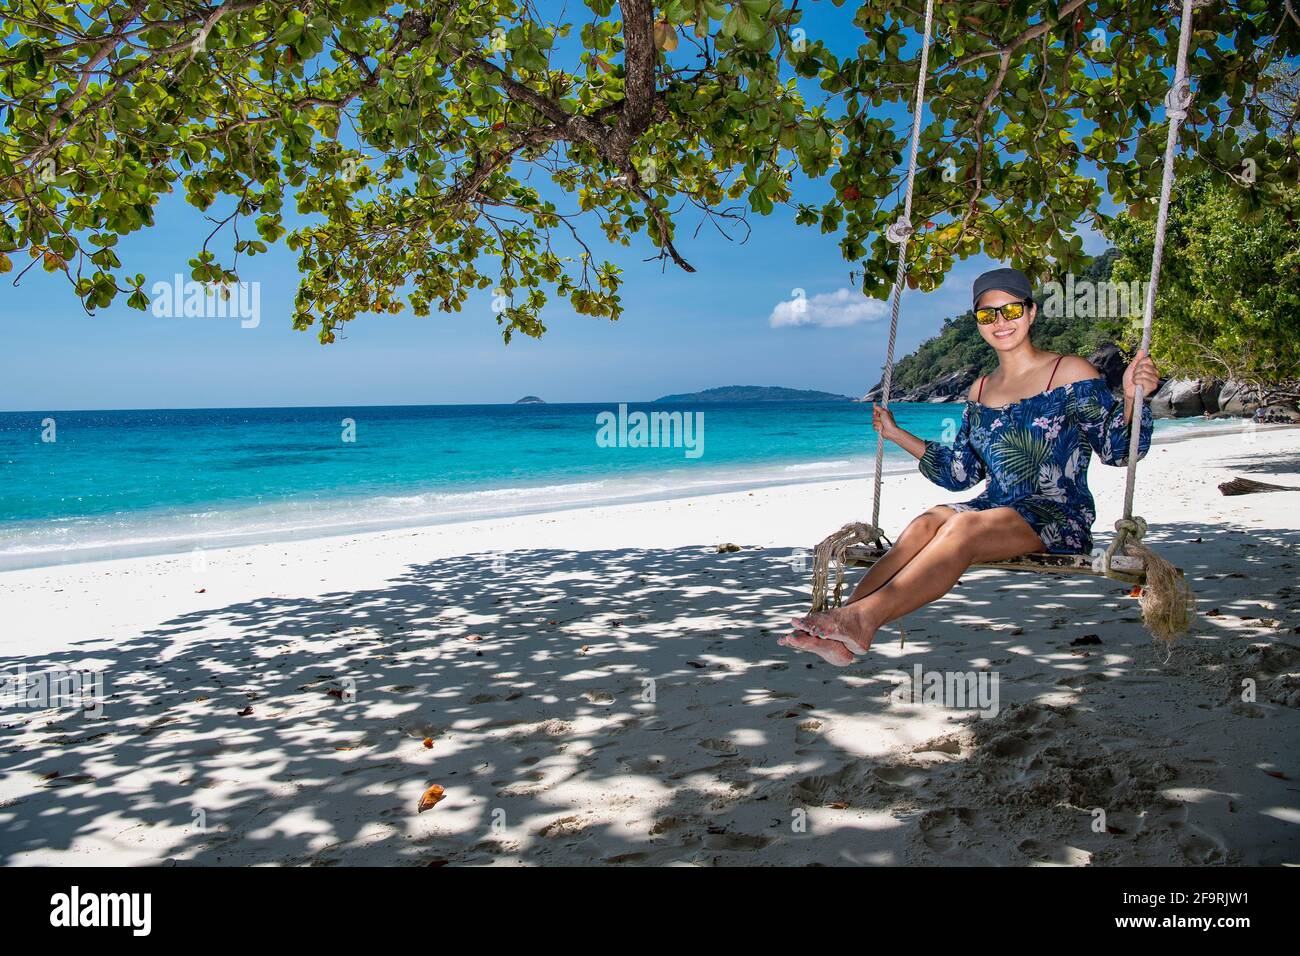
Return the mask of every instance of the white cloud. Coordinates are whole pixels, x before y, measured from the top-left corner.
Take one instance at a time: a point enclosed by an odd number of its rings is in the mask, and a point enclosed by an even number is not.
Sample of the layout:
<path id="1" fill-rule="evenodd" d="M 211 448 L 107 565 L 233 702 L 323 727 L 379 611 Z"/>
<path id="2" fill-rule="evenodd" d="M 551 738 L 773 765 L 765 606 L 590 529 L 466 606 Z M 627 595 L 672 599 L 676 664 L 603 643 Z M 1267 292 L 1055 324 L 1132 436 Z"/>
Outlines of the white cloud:
<path id="1" fill-rule="evenodd" d="M 780 302 L 774 307 L 769 318 L 770 326 L 774 328 L 797 326 L 842 327 L 880 320 L 888 315 L 889 303 L 865 297 L 861 292 L 846 288 L 842 288 L 832 292 L 806 297 L 801 289 L 796 289 L 793 299 Z"/>

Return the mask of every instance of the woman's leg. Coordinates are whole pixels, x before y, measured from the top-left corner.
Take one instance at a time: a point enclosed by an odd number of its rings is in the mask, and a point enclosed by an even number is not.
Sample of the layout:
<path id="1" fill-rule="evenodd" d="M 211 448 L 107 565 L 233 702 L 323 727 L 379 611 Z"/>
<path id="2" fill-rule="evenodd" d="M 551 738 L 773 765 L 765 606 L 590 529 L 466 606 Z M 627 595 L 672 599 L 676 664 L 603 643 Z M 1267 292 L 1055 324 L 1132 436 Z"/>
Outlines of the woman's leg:
<path id="1" fill-rule="evenodd" d="M 805 632 L 782 641 L 790 646 L 813 651 L 833 663 L 848 663 L 843 654 L 814 641 L 839 641 L 853 654 L 867 651 L 878 628 L 946 594 L 972 563 L 1006 559 L 1042 550 L 1042 542 L 1023 518 L 1011 508 L 1001 507 L 983 511 L 961 512 L 946 521 L 921 552 L 877 591 L 850 605 L 793 620 L 797 630 Z"/>
<path id="2" fill-rule="evenodd" d="M 913 519 L 882 559 L 874 564 L 853 590 L 845 605 L 861 600 L 884 585 L 921 551 L 931 540 L 945 522 L 957 512 L 945 506 L 936 506 Z"/>
<path id="3" fill-rule="evenodd" d="M 843 607 L 862 600 L 878 590 L 888 582 L 927 546 L 945 523 L 958 512 L 942 504 L 922 513 L 909 524 L 882 560 L 873 565 L 857 585 Z M 817 653 L 829 662 L 841 666 L 851 662 L 854 655 L 847 645 L 839 641 L 823 639 L 797 630 L 792 635 L 778 639 L 779 644 Z"/>

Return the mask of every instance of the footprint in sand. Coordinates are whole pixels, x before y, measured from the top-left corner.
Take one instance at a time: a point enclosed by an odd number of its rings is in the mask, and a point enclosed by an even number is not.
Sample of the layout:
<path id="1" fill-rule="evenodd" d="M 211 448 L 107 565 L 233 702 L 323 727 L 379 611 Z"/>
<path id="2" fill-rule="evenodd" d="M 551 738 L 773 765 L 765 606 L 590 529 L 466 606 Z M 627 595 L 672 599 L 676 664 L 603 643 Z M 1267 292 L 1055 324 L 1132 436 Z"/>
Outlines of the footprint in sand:
<path id="1" fill-rule="evenodd" d="M 976 819 L 975 810 L 958 806 L 923 812 L 918 822 L 922 840 L 926 846 L 939 852 L 944 852 L 952 848 L 958 841 L 958 833 L 961 829 L 971 827 Z"/>
<path id="2" fill-rule="evenodd" d="M 765 719 L 790 719 L 802 716 L 799 712 L 791 710 L 788 708 L 783 708 L 769 712 L 764 715 Z"/>
<path id="3" fill-rule="evenodd" d="M 878 767 L 871 771 L 871 776 L 875 779 L 892 787 L 907 788 L 913 788 L 919 786 L 925 782 L 927 778 L 925 773 L 915 768 L 905 766 Z"/>
<path id="4" fill-rule="evenodd" d="M 632 773 L 648 774 L 655 773 L 663 769 L 664 763 L 662 758 L 653 757 L 631 756 L 616 757 L 619 764 Z"/>
<path id="5" fill-rule="evenodd" d="M 1217 865 L 1227 863 L 1228 851 L 1223 843 L 1199 828 L 1187 826 L 1178 835 L 1178 845 L 1185 859 L 1190 863 L 1198 865 Z"/>
<path id="6" fill-rule="evenodd" d="M 824 723 L 815 719 L 801 721 L 796 727 L 795 739 L 798 744 L 804 745 L 816 742 L 822 739 L 821 731 Z"/>
<path id="7" fill-rule="evenodd" d="M 797 802 L 812 806 L 826 806 L 837 804 L 858 807 L 870 805 L 885 806 L 895 803 L 902 796 L 910 794 L 928 783 L 928 775 L 925 769 L 900 765 L 868 768 L 856 763 L 846 765 L 837 772 L 806 777 L 793 784 L 790 794 Z"/>
<path id="8" fill-rule="evenodd" d="M 535 782 L 544 779 L 545 775 L 542 771 L 534 770 L 520 775 L 521 779 Z M 504 779 L 490 781 L 490 785 L 494 787 L 501 788 L 508 787 L 517 784 L 519 781 Z"/>
<path id="9" fill-rule="evenodd" d="M 1107 675 L 1101 673 L 1088 671 L 1062 678 L 1056 681 L 1057 686 L 1079 688 L 1098 683 L 1109 681 L 1111 678 Z"/>
<path id="10" fill-rule="evenodd" d="M 1067 804 L 1077 807 L 1099 806 L 1138 812 L 1156 803 L 1161 786 L 1179 775 L 1176 768 L 1146 753 L 1106 747 L 1088 736 L 1073 736 L 1066 730 L 1077 720 L 1072 713 L 1035 705 L 1026 705 L 973 729 L 979 743 L 968 764 L 991 789 L 990 796 L 1001 803 L 1022 807 L 1051 807 Z M 1050 862 L 1065 863 L 1069 860 L 1057 855 Z"/>
<path id="11" fill-rule="evenodd" d="M 551 785 L 543 782 L 545 775 L 536 771 L 523 775 L 526 779 L 506 784 L 502 786 L 494 780 L 493 785 L 499 787 L 495 793 L 498 798 L 510 798 L 535 796 L 549 790 Z"/>
<path id="12" fill-rule="evenodd" d="M 536 831 L 537 835 L 549 839 L 581 835 L 585 829 L 585 825 L 580 816 L 576 815 L 570 815 L 551 821 Z"/>
<path id="13" fill-rule="evenodd" d="M 933 753 L 939 753 L 954 756 L 960 756 L 962 752 L 962 745 L 960 739 L 955 735 L 948 735 L 918 744 L 912 751 L 914 754 Z"/>
<path id="14" fill-rule="evenodd" d="M 649 836 L 662 836 L 680 830 L 699 822 L 698 818 L 689 817 L 667 816 L 656 820 L 649 830 Z"/>
<path id="15" fill-rule="evenodd" d="M 1188 813 L 1186 805 L 1168 800 L 1162 800 L 1147 810 L 1140 817 L 1134 832 L 1150 832 L 1166 830 L 1179 830 L 1184 827 Z"/>
<path id="16" fill-rule="evenodd" d="M 1266 709 L 1256 703 L 1246 702 L 1236 698 L 1227 703 L 1227 709 L 1236 716 L 1253 719 L 1262 719 L 1268 716 Z"/>
<path id="17" fill-rule="evenodd" d="M 717 850 L 747 852 L 762 850 L 773 842 L 770 837 L 728 832 L 714 832 L 710 830 L 704 838 L 704 845 L 711 850 Z"/>
<path id="18" fill-rule="evenodd" d="M 1004 733 L 989 739 L 984 745 L 984 751 L 996 758 L 1007 759 L 1021 757 L 1030 752 L 1032 745 L 1028 735 L 1017 733 Z"/>
<path id="19" fill-rule="evenodd" d="M 420 741 L 431 738 L 436 741 L 442 732 L 441 728 L 432 724 L 416 724 L 402 727 L 400 732 L 407 737 Z"/>
<path id="20" fill-rule="evenodd" d="M 709 752 L 718 755 L 732 756 L 737 754 L 738 750 L 735 744 L 724 738 L 706 738 L 697 742 L 699 746 Z"/>
<path id="21" fill-rule="evenodd" d="M 649 855 L 643 852 L 628 852 L 607 857 L 602 860 L 603 863 L 614 865 L 643 863 L 649 859 Z"/>
<path id="22" fill-rule="evenodd" d="M 1016 849 L 1033 862 L 1041 864 L 1073 866 L 1086 866 L 1092 864 L 1092 853 L 1066 844 L 1050 846 L 1033 839 L 1028 839 L 1021 842 Z"/>
<path id="23" fill-rule="evenodd" d="M 822 806 L 832 803 L 851 803 L 852 799 L 863 786 L 862 773 L 855 764 L 848 764 L 835 773 L 808 776 L 797 781 L 791 786 L 791 796 L 797 803 L 813 806 Z"/>
<path id="24" fill-rule="evenodd" d="M 393 760 L 377 763 L 365 763 L 352 767 L 344 769 L 339 772 L 340 776 L 346 777 L 361 773 L 371 773 L 403 766 L 401 762 Z"/>
<path id="25" fill-rule="evenodd" d="M 1031 729 L 1050 727 L 1055 730 L 1061 726 L 1073 726 L 1076 722 L 1076 716 L 1073 708 L 1068 706 L 1056 706 L 1028 703 L 1014 706 L 1005 712 L 1003 723 L 1008 726 L 1024 727 Z"/>
<path id="26" fill-rule="evenodd" d="M 553 737 L 565 736 L 571 733 L 572 729 L 572 724 L 567 721 L 559 719 L 551 719 L 545 721 L 539 725 L 539 730 L 548 736 Z"/>
<path id="27" fill-rule="evenodd" d="M 486 840 L 473 845 L 468 852 L 496 856 L 519 854 L 520 846 L 517 842 L 492 840 Z M 474 865 L 484 861 L 473 858 L 464 860 L 466 865 Z"/>

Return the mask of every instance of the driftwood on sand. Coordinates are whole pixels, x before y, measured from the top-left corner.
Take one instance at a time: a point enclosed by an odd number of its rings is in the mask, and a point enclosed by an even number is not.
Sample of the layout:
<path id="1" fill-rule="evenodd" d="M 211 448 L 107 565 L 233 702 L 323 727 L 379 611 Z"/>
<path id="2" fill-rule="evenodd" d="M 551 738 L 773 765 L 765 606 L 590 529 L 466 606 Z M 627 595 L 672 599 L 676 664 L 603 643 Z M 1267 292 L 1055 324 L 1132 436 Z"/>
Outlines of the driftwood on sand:
<path id="1" fill-rule="evenodd" d="M 1231 496 L 1270 492 L 1287 491 L 1300 491 L 1300 486 L 1292 486 L 1272 484 L 1241 477 L 1236 477 L 1217 486 L 1224 496 Z"/>

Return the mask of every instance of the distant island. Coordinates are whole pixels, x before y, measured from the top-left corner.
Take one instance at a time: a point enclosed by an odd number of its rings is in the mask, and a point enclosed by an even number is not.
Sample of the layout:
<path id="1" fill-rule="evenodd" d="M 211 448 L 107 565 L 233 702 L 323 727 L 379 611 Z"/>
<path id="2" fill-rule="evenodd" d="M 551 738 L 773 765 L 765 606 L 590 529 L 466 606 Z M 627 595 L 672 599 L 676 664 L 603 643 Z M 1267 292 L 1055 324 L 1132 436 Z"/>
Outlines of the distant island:
<path id="1" fill-rule="evenodd" d="M 514 404 L 545 404 L 544 400 L 539 397 L 531 395 L 528 395 L 516 401 Z"/>
<path id="2" fill-rule="evenodd" d="M 655 400 L 655 404 L 666 403 L 678 404 L 689 403 L 734 402 L 843 401 L 853 401 L 852 397 L 821 391 L 765 386 L 727 386 L 712 388 L 698 392 L 668 395 Z"/>

